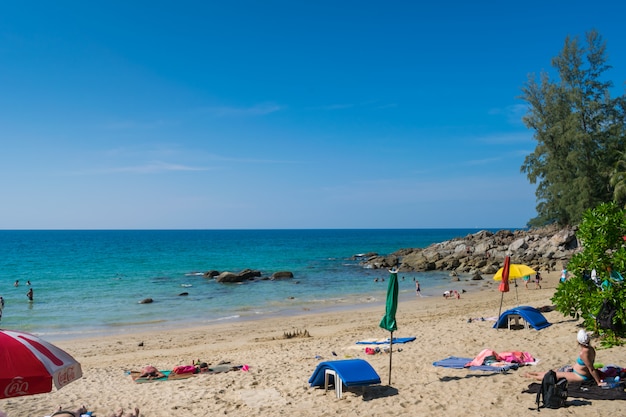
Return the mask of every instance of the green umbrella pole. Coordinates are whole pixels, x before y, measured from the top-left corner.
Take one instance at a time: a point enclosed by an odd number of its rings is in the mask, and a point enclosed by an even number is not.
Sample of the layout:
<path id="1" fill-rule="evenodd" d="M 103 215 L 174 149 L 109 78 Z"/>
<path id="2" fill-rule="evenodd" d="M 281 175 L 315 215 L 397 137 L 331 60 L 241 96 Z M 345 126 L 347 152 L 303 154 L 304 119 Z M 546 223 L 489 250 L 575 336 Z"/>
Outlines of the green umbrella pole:
<path id="1" fill-rule="evenodd" d="M 391 386 L 391 380 L 392 360 L 392 356 L 393 336 L 393 331 L 391 331 L 390 333 L 391 337 L 390 335 L 389 357 L 389 378 L 388 385 Z"/>

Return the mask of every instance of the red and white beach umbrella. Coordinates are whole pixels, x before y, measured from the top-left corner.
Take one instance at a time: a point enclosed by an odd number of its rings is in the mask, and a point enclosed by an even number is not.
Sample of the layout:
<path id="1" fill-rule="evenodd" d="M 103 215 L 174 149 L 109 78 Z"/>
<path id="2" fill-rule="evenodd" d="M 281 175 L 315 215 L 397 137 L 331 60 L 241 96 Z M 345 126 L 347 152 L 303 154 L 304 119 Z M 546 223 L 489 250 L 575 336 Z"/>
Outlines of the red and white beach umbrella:
<path id="1" fill-rule="evenodd" d="M 70 355 L 61 349 L 38 337 L 24 332 L 0 329 L 0 398 L 6 398 L 46 393 L 52 391 L 52 383 L 58 389 L 82 377 L 81 365 Z"/>

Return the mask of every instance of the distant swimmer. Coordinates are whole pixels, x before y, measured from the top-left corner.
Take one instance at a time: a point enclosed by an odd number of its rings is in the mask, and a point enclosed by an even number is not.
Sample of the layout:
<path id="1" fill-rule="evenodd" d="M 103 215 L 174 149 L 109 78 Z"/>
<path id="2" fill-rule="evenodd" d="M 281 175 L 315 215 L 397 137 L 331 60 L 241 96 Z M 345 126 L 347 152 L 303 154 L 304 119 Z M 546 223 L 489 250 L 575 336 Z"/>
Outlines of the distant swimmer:
<path id="1" fill-rule="evenodd" d="M 32 300 L 33 302 L 33 290 L 34 289 L 30 288 L 26 295 L 27 295 L 27 296 L 31 302 Z"/>
<path id="2" fill-rule="evenodd" d="M 31 284 L 30 280 L 27 280 L 26 284 L 27 286 L 31 286 Z"/>
<path id="3" fill-rule="evenodd" d="M 18 287 L 19 285 L 19 280 L 16 280 L 14 284 L 15 287 Z"/>

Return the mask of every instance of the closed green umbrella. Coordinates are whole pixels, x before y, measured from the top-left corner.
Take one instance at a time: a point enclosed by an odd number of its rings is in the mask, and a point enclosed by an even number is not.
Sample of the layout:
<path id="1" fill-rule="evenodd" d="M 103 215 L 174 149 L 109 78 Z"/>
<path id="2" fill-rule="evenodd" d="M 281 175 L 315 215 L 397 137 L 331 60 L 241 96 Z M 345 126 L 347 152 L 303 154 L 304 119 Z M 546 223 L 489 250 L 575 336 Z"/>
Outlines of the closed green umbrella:
<path id="1" fill-rule="evenodd" d="M 390 336 L 389 357 L 389 385 L 391 385 L 392 348 L 393 342 L 393 332 L 397 330 L 396 315 L 398 300 L 398 289 L 397 270 L 395 269 L 389 270 L 390 274 L 387 293 L 386 304 L 386 312 L 379 325 L 382 328 L 391 332 Z"/>
<path id="2" fill-rule="evenodd" d="M 396 317 L 395 317 L 397 309 L 398 297 L 398 290 L 397 271 L 393 270 L 390 270 L 390 274 L 387 293 L 386 304 L 386 312 L 380 323 L 380 327 L 387 330 L 391 332 L 397 330 Z"/>

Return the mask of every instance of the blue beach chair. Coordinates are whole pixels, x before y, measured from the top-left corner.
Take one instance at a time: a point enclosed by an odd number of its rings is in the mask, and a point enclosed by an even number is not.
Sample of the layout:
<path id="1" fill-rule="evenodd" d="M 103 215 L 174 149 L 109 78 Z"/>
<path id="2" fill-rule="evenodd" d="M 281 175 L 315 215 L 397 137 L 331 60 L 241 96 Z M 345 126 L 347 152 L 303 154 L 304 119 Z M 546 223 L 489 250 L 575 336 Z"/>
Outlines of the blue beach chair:
<path id="1" fill-rule="evenodd" d="M 317 386 L 322 387 L 327 391 L 330 383 L 334 385 L 336 396 L 338 398 L 342 398 L 343 386 L 350 387 L 362 386 L 361 387 L 377 384 L 380 384 L 381 381 L 379 376 L 370 364 L 366 361 L 362 359 L 347 359 L 349 360 L 328 361 L 319 363 L 309 380 L 310 386 L 313 387 Z"/>

